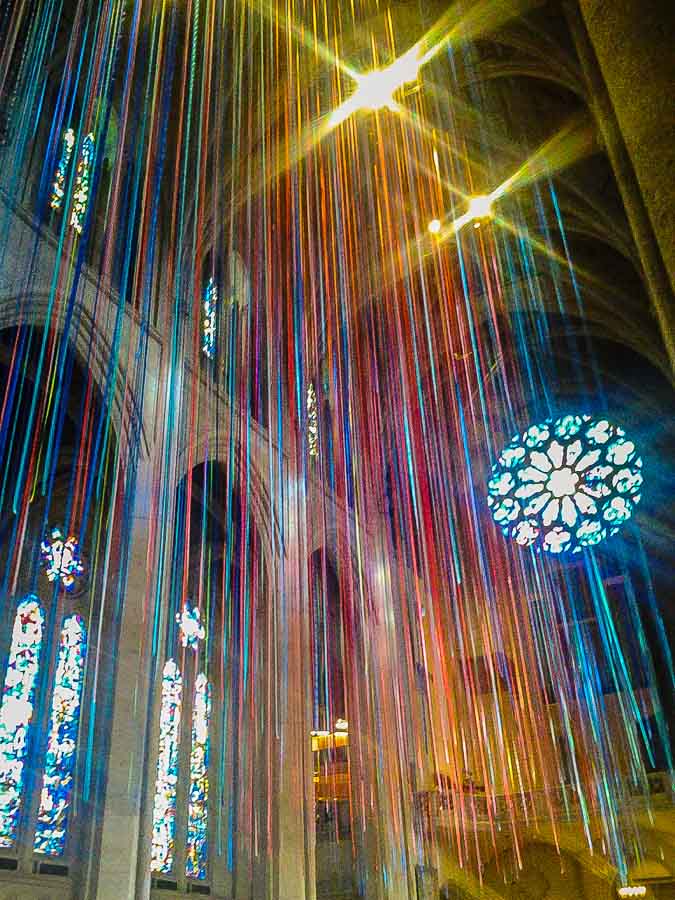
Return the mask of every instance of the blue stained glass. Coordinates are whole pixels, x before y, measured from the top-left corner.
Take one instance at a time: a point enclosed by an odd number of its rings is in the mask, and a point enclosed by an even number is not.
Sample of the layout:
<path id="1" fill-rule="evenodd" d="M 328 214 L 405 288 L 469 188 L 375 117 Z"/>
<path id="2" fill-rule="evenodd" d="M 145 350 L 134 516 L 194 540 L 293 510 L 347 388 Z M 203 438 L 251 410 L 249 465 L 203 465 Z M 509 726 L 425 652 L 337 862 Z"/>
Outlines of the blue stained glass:
<path id="1" fill-rule="evenodd" d="M 504 534 L 522 545 L 556 554 L 568 552 L 579 553 L 583 548 L 593 546 L 617 532 L 622 524 L 630 519 L 641 496 L 640 491 L 643 483 L 642 460 L 623 430 L 604 419 L 594 419 L 587 415 L 567 415 L 557 419 L 534 425 L 521 435 L 516 435 L 504 450 L 494 466 L 488 484 L 488 503 L 494 519 Z"/>
<path id="2" fill-rule="evenodd" d="M 38 600 L 33 596 L 28 596 L 18 606 L 13 628 L 12 639 L 0 710 L 0 847 L 11 847 L 15 839 L 21 805 L 28 731 L 33 714 L 35 693 L 43 631 L 44 616 Z"/>
<path id="3" fill-rule="evenodd" d="M 203 308 L 202 337 L 202 351 L 209 359 L 213 359 L 215 354 L 216 332 L 216 309 L 218 298 L 218 289 L 215 281 L 212 276 L 208 282 L 204 291 Z"/>
<path id="4" fill-rule="evenodd" d="M 178 667 L 174 660 L 168 660 L 164 667 L 161 700 L 159 751 L 153 812 L 153 831 L 151 865 L 151 870 L 167 874 L 172 871 L 174 855 L 176 820 L 176 793 L 178 777 L 178 757 L 182 695 L 182 678 Z"/>
<path id="5" fill-rule="evenodd" d="M 192 741 L 190 763 L 190 785 L 188 815 L 186 875 L 191 878 L 204 879 L 207 873 L 208 857 L 208 774 L 209 752 L 210 689 L 206 675 L 202 673 L 196 678 L 192 723 Z"/>
<path id="6" fill-rule="evenodd" d="M 62 855 L 65 846 L 68 814 L 72 791 L 86 651 L 86 629 L 81 616 L 73 615 L 66 619 L 60 637 L 50 718 L 44 775 L 34 842 L 34 848 L 36 852 L 54 856 Z"/>

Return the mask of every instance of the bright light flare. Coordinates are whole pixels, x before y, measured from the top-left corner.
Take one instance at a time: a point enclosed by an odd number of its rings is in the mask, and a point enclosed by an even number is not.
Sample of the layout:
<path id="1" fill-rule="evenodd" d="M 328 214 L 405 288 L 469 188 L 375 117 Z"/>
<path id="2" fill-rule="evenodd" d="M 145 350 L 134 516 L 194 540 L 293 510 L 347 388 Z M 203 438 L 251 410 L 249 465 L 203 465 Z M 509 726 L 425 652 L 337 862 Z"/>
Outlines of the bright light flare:
<path id="1" fill-rule="evenodd" d="M 480 195 L 469 199 L 467 213 L 470 221 L 490 218 L 493 214 L 492 209 L 493 199 L 492 195 Z"/>
<path id="2" fill-rule="evenodd" d="M 394 96 L 400 90 L 418 79 L 421 62 L 417 44 L 387 67 L 362 74 L 352 73 L 357 86 L 353 94 L 333 112 L 330 118 L 330 127 L 335 128 L 358 110 L 366 109 L 376 111 L 386 108 L 395 112 L 399 108 Z"/>
<path id="3" fill-rule="evenodd" d="M 479 227 L 482 221 L 493 218 L 494 216 L 493 204 L 496 198 L 496 191 L 488 195 L 479 195 L 468 198 L 466 212 L 454 220 L 444 231 L 442 237 L 445 238 L 457 233 L 465 226 L 469 224 L 473 224 L 475 228 Z M 440 234 L 440 227 L 433 231 L 430 222 L 429 229 L 433 234 Z"/>
<path id="4" fill-rule="evenodd" d="M 429 222 L 428 227 L 428 231 L 432 234 L 438 234 L 441 229 L 441 221 L 436 218 Z"/>
<path id="5" fill-rule="evenodd" d="M 357 78 L 357 89 L 354 96 L 358 107 L 376 110 L 386 107 L 390 109 L 396 109 L 394 94 L 406 85 L 416 81 L 419 73 L 420 61 L 415 46 L 389 66 L 382 69 L 373 71 Z"/>

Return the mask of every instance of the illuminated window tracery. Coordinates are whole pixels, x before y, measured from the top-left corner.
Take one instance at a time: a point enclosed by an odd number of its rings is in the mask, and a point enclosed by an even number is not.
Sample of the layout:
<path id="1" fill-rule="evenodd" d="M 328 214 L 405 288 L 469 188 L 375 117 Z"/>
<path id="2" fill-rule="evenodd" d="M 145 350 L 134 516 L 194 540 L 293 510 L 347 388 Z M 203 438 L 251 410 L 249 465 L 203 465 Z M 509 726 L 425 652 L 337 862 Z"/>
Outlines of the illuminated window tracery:
<path id="1" fill-rule="evenodd" d="M 198 645 L 199 641 L 204 639 L 205 635 L 205 629 L 201 622 L 200 612 L 197 607 L 193 607 L 186 601 L 180 613 L 176 615 L 176 620 L 179 625 L 179 629 L 181 644 L 185 648 L 189 647 L 195 649 Z"/>
<path id="2" fill-rule="evenodd" d="M 84 139 L 78 160 L 70 212 L 70 224 L 77 233 L 81 234 L 83 228 L 89 197 L 91 178 L 91 169 L 94 158 L 95 144 L 94 134 L 90 132 Z M 53 210 L 58 211 L 62 209 L 64 205 L 68 172 L 76 143 L 76 134 L 72 128 L 68 128 L 64 134 L 61 157 L 55 172 L 50 201 L 50 205 Z"/>
<path id="3" fill-rule="evenodd" d="M 67 173 L 72 156 L 75 143 L 75 133 L 72 128 L 68 128 L 64 134 L 61 157 L 55 173 L 50 202 L 51 209 L 58 210 L 62 209 L 65 194 Z"/>
<path id="4" fill-rule="evenodd" d="M 152 871 L 165 874 L 174 872 L 177 819 L 177 799 L 179 782 L 185 781 L 187 789 L 187 828 L 185 834 L 185 877 L 192 879 L 204 880 L 208 870 L 208 799 L 209 733 L 211 709 L 211 688 L 206 674 L 202 672 L 196 675 L 191 710 L 187 696 L 187 674 L 184 680 L 177 663 L 171 658 L 164 667 L 160 716 L 160 737 L 153 819 Z M 176 617 L 179 628 L 179 639 L 182 646 L 196 650 L 206 634 L 199 609 L 186 602 Z M 180 723 L 183 706 L 182 694 L 184 687 L 191 719 L 189 767 L 180 763 Z"/>
<path id="5" fill-rule="evenodd" d="M 203 306 L 202 341 L 202 351 L 208 359 L 213 359 L 215 355 L 216 333 L 216 310 L 218 299 L 218 291 L 217 284 L 212 276 L 208 282 L 204 291 Z"/>
<path id="6" fill-rule="evenodd" d="M 84 138 L 77 167 L 70 223 L 77 233 L 81 234 L 83 228 L 89 196 L 91 173 L 91 168 L 94 156 L 95 143 L 94 134 L 90 133 Z"/>
<path id="7" fill-rule="evenodd" d="M 51 708 L 45 765 L 35 837 L 34 848 L 36 852 L 54 856 L 62 855 L 65 846 L 68 814 L 72 794 L 86 649 L 86 629 L 81 616 L 73 615 L 65 620 L 60 638 Z"/>
<path id="8" fill-rule="evenodd" d="M 505 535 L 522 545 L 557 554 L 569 551 L 577 553 L 615 533 L 631 516 L 641 497 L 642 463 L 635 446 L 622 429 L 603 419 L 594 419 L 587 415 L 569 415 L 532 426 L 521 435 L 515 436 L 503 451 L 494 467 L 488 485 L 488 502 L 494 519 Z"/>
<path id="9" fill-rule="evenodd" d="M 192 723 L 192 740 L 190 762 L 190 782 L 188 816 L 186 876 L 203 880 L 206 876 L 208 859 L 208 775 L 209 751 L 210 688 L 205 674 L 201 672 L 196 679 Z"/>
<path id="10" fill-rule="evenodd" d="M 307 419 L 307 443 L 309 456 L 315 458 L 319 456 L 318 412 L 316 391 L 313 383 L 310 382 L 307 389 L 306 405 Z"/>
<path id="11" fill-rule="evenodd" d="M 78 540 L 73 534 L 65 538 L 59 527 L 55 527 L 51 530 L 49 538 L 42 541 L 41 548 L 41 556 L 43 567 L 50 583 L 59 580 L 64 588 L 68 591 L 72 591 L 78 578 L 83 574 L 84 570 L 80 555 Z"/>
<path id="12" fill-rule="evenodd" d="M 35 693 L 43 635 L 44 614 L 36 597 L 30 595 L 18 605 L 14 625 L 0 712 L 0 847 L 11 847 L 15 841 L 24 784 L 24 767 L 27 748 L 28 731 L 33 715 Z"/>
<path id="13" fill-rule="evenodd" d="M 163 674 L 160 720 L 159 755 L 157 769 L 153 815 L 153 832 L 151 866 L 152 870 L 167 874 L 172 871 L 174 858 L 176 822 L 176 799 L 178 776 L 178 764 L 182 699 L 182 679 L 179 668 L 174 660 L 168 660 L 164 667 Z"/>

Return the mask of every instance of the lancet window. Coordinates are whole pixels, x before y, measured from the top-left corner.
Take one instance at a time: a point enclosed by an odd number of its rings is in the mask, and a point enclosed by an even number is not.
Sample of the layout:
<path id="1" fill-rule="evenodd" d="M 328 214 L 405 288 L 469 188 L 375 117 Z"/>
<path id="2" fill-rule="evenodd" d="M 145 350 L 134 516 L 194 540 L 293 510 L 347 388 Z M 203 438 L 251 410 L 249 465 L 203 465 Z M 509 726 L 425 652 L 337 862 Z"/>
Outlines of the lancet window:
<path id="1" fill-rule="evenodd" d="M 89 199 L 95 148 L 95 136 L 90 131 L 82 142 L 75 172 L 69 223 L 78 234 L 82 233 Z M 69 127 L 64 133 L 60 157 L 54 176 L 50 201 L 51 208 L 57 212 L 67 207 L 66 198 L 71 167 L 77 141 L 75 131 Z"/>
<path id="2" fill-rule="evenodd" d="M 182 663 L 184 671 L 175 659 L 169 659 L 163 668 L 160 713 L 159 751 L 156 774 L 153 813 L 153 833 L 151 867 L 153 873 L 168 876 L 176 874 L 180 866 L 188 879 L 204 880 L 208 875 L 209 783 L 209 768 L 211 709 L 211 689 L 207 674 L 199 670 L 200 646 L 205 637 L 205 630 L 198 610 L 186 603 L 177 617 L 180 647 L 194 651 L 194 666 L 191 652 L 183 654 Z M 179 810 L 180 783 L 187 784 L 187 809 Z M 183 741 L 183 722 L 187 725 L 188 741 Z M 184 849 L 184 858 L 178 859 L 177 845 Z"/>
<path id="3" fill-rule="evenodd" d="M 46 626 L 47 617 L 39 598 L 31 593 L 17 604 L 5 669 L 0 708 L 0 848 L 15 849 L 20 832 L 31 835 L 33 850 L 36 854 L 52 857 L 62 856 L 66 848 L 74 780 L 87 644 L 86 626 L 82 617 L 75 613 L 66 614 L 61 620 L 58 637 L 50 641 Z M 31 811 L 28 771 L 29 753 L 32 770 L 37 770 L 35 781 L 40 791 L 36 822 L 28 821 Z M 53 651 L 56 658 L 52 668 L 49 657 Z M 46 714 L 46 725 L 39 727 Z M 53 671 L 51 679 L 43 676 Z"/>
<path id="4" fill-rule="evenodd" d="M 319 440 L 318 409 L 316 391 L 314 384 L 310 382 L 307 388 L 306 403 L 307 429 L 307 445 L 309 456 L 316 459 L 319 455 Z"/>
<path id="5" fill-rule="evenodd" d="M 202 351 L 208 359 L 213 359 L 216 351 L 216 316 L 218 300 L 218 288 L 214 278 L 210 277 L 204 290 L 203 303 L 202 334 Z"/>

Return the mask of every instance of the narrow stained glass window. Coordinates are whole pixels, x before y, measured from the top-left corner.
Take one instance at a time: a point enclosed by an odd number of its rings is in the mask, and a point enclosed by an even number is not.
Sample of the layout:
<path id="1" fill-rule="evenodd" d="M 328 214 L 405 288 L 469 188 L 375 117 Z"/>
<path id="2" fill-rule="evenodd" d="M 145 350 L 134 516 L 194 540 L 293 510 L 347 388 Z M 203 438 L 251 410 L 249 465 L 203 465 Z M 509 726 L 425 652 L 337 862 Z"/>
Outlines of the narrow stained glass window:
<path id="1" fill-rule="evenodd" d="M 34 709 L 34 700 L 42 641 L 44 616 L 37 598 L 30 595 L 19 604 L 15 619 L 0 712 L 0 847 L 11 847 L 15 839 L 21 805 L 28 732 Z"/>
<path id="2" fill-rule="evenodd" d="M 68 814 L 72 792 L 86 649 L 86 630 L 82 617 L 73 614 L 65 620 L 60 638 L 49 724 L 48 739 L 43 782 L 35 834 L 34 848 L 36 852 L 56 856 L 63 854 L 66 839 Z"/>
<path id="3" fill-rule="evenodd" d="M 186 876 L 203 880 L 207 875 L 208 854 L 208 774 L 209 752 L 210 689 L 206 675 L 202 673 L 196 678 L 192 723 L 192 741 L 190 761 L 190 784 L 188 816 Z"/>
<path id="4" fill-rule="evenodd" d="M 318 416 L 317 399 L 314 384 L 310 382 L 307 389 L 306 405 L 307 419 L 307 443 L 309 456 L 314 458 L 318 457 L 319 453 Z"/>
<path id="5" fill-rule="evenodd" d="M 176 823 L 176 794 L 178 775 L 178 757 L 182 695 L 182 678 L 178 667 L 174 660 L 170 660 L 165 664 L 163 675 L 160 720 L 159 752 L 153 813 L 153 832 L 151 866 L 152 870 L 167 874 L 171 872 L 173 867 Z"/>
<path id="6" fill-rule="evenodd" d="M 95 146 L 93 133 L 89 133 L 84 139 L 77 167 L 70 224 L 79 235 L 82 231 L 88 202 L 91 176 L 91 167 L 94 155 Z"/>
<path id="7" fill-rule="evenodd" d="M 61 157 L 55 173 L 50 202 L 51 209 L 58 210 L 62 209 L 65 194 L 67 173 L 72 155 L 75 142 L 75 134 L 73 128 L 68 128 L 64 135 Z"/>
<path id="8" fill-rule="evenodd" d="M 208 282 L 204 291 L 203 308 L 202 339 L 202 350 L 208 359 L 213 359 L 215 354 L 216 332 L 216 309 L 218 298 L 218 291 L 216 283 L 212 276 Z"/>

